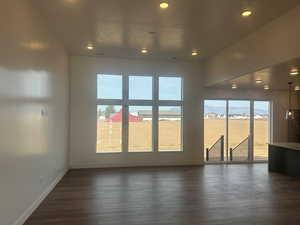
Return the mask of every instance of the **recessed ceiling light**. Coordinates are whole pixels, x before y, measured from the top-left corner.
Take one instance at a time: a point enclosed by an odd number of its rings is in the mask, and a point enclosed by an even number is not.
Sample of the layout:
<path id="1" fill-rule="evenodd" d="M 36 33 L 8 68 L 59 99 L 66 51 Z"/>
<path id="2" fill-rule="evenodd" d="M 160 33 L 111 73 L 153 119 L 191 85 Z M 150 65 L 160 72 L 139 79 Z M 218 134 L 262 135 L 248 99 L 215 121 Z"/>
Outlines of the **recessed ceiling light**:
<path id="1" fill-rule="evenodd" d="M 270 89 L 269 85 L 264 85 L 264 90 L 269 90 Z"/>
<path id="2" fill-rule="evenodd" d="M 243 11 L 242 11 L 241 15 L 244 17 L 248 17 L 252 15 L 252 11 L 248 9 L 247 9 Z"/>
<path id="3" fill-rule="evenodd" d="M 149 52 L 148 51 L 146 48 L 143 48 L 141 51 L 141 53 L 145 54 Z"/>
<path id="4" fill-rule="evenodd" d="M 166 2 L 161 2 L 160 4 L 160 8 L 165 9 L 169 7 L 169 4 Z"/>
<path id="5" fill-rule="evenodd" d="M 63 0 L 67 3 L 71 3 L 72 4 L 77 2 L 77 0 Z"/>
<path id="6" fill-rule="evenodd" d="M 95 47 L 91 44 L 88 44 L 87 47 L 88 50 L 93 50 L 94 48 Z"/>
<path id="7" fill-rule="evenodd" d="M 235 84 L 236 83 L 232 84 L 231 88 L 233 89 L 237 89 L 237 85 Z"/>
<path id="8" fill-rule="evenodd" d="M 197 56 L 198 54 L 199 53 L 195 50 L 192 51 L 192 56 Z"/>
<path id="9" fill-rule="evenodd" d="M 292 76 L 294 76 L 299 75 L 299 71 L 298 68 L 293 68 L 291 69 L 289 74 Z"/>
<path id="10" fill-rule="evenodd" d="M 300 86 L 298 85 L 297 84 L 294 88 L 295 91 L 300 91 Z"/>
<path id="11" fill-rule="evenodd" d="M 254 81 L 258 84 L 261 84 L 263 82 L 262 79 L 258 78 Z"/>

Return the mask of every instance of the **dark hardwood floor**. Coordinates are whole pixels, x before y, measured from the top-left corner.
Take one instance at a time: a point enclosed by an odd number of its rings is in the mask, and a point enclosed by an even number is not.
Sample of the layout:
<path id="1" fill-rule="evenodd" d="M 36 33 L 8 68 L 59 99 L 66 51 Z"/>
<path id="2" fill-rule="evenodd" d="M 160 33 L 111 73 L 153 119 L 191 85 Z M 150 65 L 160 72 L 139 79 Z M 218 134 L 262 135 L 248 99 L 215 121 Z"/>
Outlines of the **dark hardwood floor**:
<path id="1" fill-rule="evenodd" d="M 156 225 L 258 225 L 300 225 L 300 179 L 291 178 L 283 175 L 268 173 L 266 164 L 249 165 L 209 165 L 205 167 L 185 167 L 151 168 L 109 169 L 98 169 L 72 170 L 65 176 L 55 189 L 27 221 L 25 225 Z"/>

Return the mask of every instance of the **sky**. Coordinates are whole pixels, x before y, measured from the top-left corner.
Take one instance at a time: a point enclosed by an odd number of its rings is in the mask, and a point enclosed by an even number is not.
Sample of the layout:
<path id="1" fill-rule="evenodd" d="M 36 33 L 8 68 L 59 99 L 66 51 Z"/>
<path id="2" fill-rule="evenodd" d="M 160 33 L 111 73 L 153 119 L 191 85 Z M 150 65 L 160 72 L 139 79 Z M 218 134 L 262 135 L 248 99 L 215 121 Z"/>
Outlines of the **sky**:
<path id="1" fill-rule="evenodd" d="M 241 111 L 247 114 L 249 114 L 250 110 L 250 101 L 244 100 L 246 101 L 236 100 L 230 100 L 229 103 L 228 108 L 229 106 L 229 114 L 231 110 L 232 111 L 236 111 L 236 109 L 240 109 L 238 110 Z M 226 101 L 224 100 L 205 100 L 205 105 L 204 103 L 205 110 L 214 111 L 214 109 L 219 112 L 222 111 L 226 112 Z M 269 110 L 269 102 L 267 101 L 255 101 L 254 104 L 254 114 L 258 114 L 262 112 L 263 111 L 268 112 Z"/>
<path id="2" fill-rule="evenodd" d="M 122 99 L 122 75 L 98 75 L 97 80 L 97 98 L 108 99 Z M 152 76 L 129 76 L 129 99 L 140 100 L 152 100 Z M 181 78 L 177 77 L 159 77 L 159 100 L 181 100 Z"/>

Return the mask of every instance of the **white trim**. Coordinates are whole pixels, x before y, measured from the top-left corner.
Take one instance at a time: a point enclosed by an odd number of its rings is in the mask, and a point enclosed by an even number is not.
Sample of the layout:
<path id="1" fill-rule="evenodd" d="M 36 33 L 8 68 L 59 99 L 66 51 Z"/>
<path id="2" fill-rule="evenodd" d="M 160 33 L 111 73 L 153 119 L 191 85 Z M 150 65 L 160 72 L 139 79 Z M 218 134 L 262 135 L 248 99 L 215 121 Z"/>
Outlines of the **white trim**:
<path id="1" fill-rule="evenodd" d="M 48 195 L 55 187 L 64 176 L 67 173 L 68 169 L 65 169 L 62 173 L 58 174 L 58 175 L 54 180 L 43 192 L 22 214 L 16 221 L 13 225 L 23 225 L 26 221 L 39 206 L 44 200 Z"/>

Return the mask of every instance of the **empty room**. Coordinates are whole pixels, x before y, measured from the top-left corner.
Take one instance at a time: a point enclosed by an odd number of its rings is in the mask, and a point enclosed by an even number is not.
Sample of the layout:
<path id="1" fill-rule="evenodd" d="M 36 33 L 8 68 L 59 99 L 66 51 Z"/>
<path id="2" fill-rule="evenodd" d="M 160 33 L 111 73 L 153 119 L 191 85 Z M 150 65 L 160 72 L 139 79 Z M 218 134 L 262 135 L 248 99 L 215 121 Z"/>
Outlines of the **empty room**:
<path id="1" fill-rule="evenodd" d="M 1 0 L 0 6 L 0 225 L 212 225 L 300 225 L 300 0 L 62 0 Z"/>

